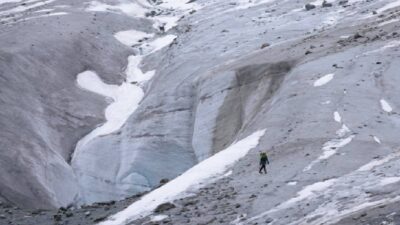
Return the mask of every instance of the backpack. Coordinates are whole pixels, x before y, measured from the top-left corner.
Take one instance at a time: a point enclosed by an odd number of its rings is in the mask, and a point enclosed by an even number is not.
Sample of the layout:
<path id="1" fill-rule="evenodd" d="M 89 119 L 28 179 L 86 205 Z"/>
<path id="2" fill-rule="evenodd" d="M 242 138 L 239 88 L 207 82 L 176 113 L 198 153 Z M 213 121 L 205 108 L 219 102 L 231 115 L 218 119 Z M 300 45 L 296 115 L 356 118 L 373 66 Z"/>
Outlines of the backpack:
<path id="1" fill-rule="evenodd" d="M 263 161 L 267 161 L 267 154 L 265 153 L 261 153 L 261 160 Z"/>

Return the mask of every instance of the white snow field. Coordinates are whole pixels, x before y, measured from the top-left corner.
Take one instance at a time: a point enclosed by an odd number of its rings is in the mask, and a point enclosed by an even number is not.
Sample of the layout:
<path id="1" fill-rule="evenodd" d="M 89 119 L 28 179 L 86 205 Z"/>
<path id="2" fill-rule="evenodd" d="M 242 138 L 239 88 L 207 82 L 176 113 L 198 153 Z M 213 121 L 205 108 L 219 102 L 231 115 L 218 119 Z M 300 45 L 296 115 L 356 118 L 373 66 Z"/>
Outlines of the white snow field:
<path id="1" fill-rule="evenodd" d="M 329 74 L 325 75 L 318 79 L 314 82 L 314 87 L 317 87 L 325 85 L 331 81 L 334 78 L 334 74 Z"/>
<path id="2" fill-rule="evenodd" d="M 201 187 L 218 179 L 223 177 L 230 166 L 246 155 L 249 151 L 257 146 L 261 137 L 265 134 L 265 130 L 260 130 L 241 140 L 234 143 L 227 148 L 219 152 L 213 156 L 201 162 L 170 182 L 146 195 L 136 202 L 131 205 L 126 209 L 109 218 L 107 221 L 99 223 L 99 225 L 124 225 L 136 219 L 150 215 L 155 208 L 159 205 L 189 195 Z"/>

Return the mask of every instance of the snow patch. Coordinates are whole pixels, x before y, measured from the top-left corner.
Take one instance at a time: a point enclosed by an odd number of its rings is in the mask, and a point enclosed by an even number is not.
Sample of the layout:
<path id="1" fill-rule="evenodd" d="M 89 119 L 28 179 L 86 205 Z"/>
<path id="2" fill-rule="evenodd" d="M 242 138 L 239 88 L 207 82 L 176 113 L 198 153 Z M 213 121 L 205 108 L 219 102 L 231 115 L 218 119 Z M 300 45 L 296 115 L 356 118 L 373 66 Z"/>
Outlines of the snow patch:
<path id="1" fill-rule="evenodd" d="M 22 20 L 26 21 L 36 19 L 49 17 L 56 16 L 61 16 L 68 15 L 68 13 L 64 12 L 57 12 L 53 13 L 45 14 L 41 15 L 32 17 L 25 18 Z"/>
<path id="2" fill-rule="evenodd" d="M 246 225 L 251 223 L 248 223 L 256 220 L 262 218 L 267 215 L 281 210 L 287 209 L 293 206 L 293 204 L 300 202 L 308 198 L 315 196 L 319 193 L 322 192 L 333 185 L 337 180 L 338 179 L 332 179 L 324 181 L 315 183 L 311 185 L 305 187 L 300 191 L 296 194 L 296 197 L 290 199 L 267 211 L 251 218 L 246 221 Z M 233 224 L 243 224 L 241 223 L 237 223 L 237 222 Z"/>
<path id="3" fill-rule="evenodd" d="M 186 14 L 192 10 L 197 10 L 201 9 L 200 5 L 196 3 L 190 2 L 190 0 L 164 0 L 161 4 L 155 5 L 150 5 L 147 1 L 143 0 L 137 0 L 136 2 L 132 2 L 124 3 L 113 5 L 107 4 L 97 1 L 92 1 L 86 9 L 86 11 L 108 12 L 119 13 L 123 13 L 127 15 L 132 17 L 145 18 L 152 20 L 154 22 L 153 27 L 160 30 L 160 27 L 164 27 L 164 31 L 167 31 L 176 26 L 181 17 Z M 153 17 L 146 17 L 147 13 L 155 9 L 166 10 L 180 10 L 177 12 L 173 12 L 174 16 L 165 16 L 161 15 Z"/>
<path id="4" fill-rule="evenodd" d="M 325 85 L 331 81 L 334 77 L 334 74 L 328 74 L 320 78 L 314 82 L 314 87 L 317 87 Z"/>
<path id="5" fill-rule="evenodd" d="M 370 171 L 376 167 L 384 164 L 390 161 L 399 157 L 400 157 L 400 152 L 396 153 L 394 153 L 389 155 L 384 158 L 375 160 L 372 161 L 367 164 L 364 165 L 357 170 L 358 171 Z"/>
<path id="6" fill-rule="evenodd" d="M 342 119 L 340 114 L 338 113 L 340 112 L 335 111 L 334 114 L 334 120 L 339 123 L 341 123 Z"/>
<path id="7" fill-rule="evenodd" d="M 297 193 L 297 197 L 290 199 L 277 207 L 278 209 L 282 209 L 287 208 L 294 204 L 303 200 L 310 197 L 311 196 L 315 195 L 316 192 L 320 192 L 323 191 L 334 184 L 337 180 L 338 179 L 332 179 L 324 181 L 315 183 L 311 185 L 307 186 Z"/>
<path id="8" fill-rule="evenodd" d="M 303 173 L 304 172 L 311 170 L 313 166 L 320 162 L 329 158 L 336 154 L 340 148 L 342 148 L 350 143 L 354 139 L 355 135 L 350 135 L 346 137 L 347 134 L 351 132 L 351 131 L 344 123 L 341 128 L 335 133 L 337 134 L 339 138 L 333 139 L 325 143 L 324 142 L 323 149 L 322 147 L 323 152 L 320 156 L 303 169 Z"/>
<path id="9" fill-rule="evenodd" d="M 155 215 L 157 216 L 152 216 L 151 218 L 151 222 L 159 222 L 164 220 L 168 218 L 168 216 L 166 215 Z"/>
<path id="10" fill-rule="evenodd" d="M 114 100 L 116 99 L 116 94 L 118 87 L 117 85 L 110 85 L 103 82 L 94 71 L 86 71 L 79 74 L 78 74 L 77 78 L 77 82 L 80 87 L 87 90 L 95 93 L 101 95 L 111 98 Z"/>
<path id="11" fill-rule="evenodd" d="M 386 177 L 382 179 L 379 184 L 380 186 L 384 186 L 399 182 L 400 182 L 400 177 Z"/>
<path id="12" fill-rule="evenodd" d="M 148 11 L 149 10 L 139 4 L 130 2 L 131 3 L 124 3 L 116 5 L 111 5 L 97 1 L 92 1 L 87 8 L 86 11 L 104 12 L 108 12 L 119 13 L 121 12 L 129 16 L 136 17 L 144 17 Z"/>
<path id="13" fill-rule="evenodd" d="M 79 141 L 74 152 L 73 159 L 74 159 L 80 154 L 82 147 L 89 143 L 90 141 L 99 136 L 110 134 L 120 129 L 124 124 L 128 118 L 137 108 L 144 95 L 143 91 L 139 86 L 128 83 L 124 83 L 120 86 L 107 84 L 102 81 L 94 71 L 86 71 L 77 75 L 77 82 L 79 86 L 84 89 L 109 98 L 113 101 L 106 107 L 105 114 L 106 121 L 102 126 L 98 127 L 91 132 Z"/>
<path id="14" fill-rule="evenodd" d="M 358 204 L 351 204 L 353 207 L 345 209 L 341 211 L 334 209 L 329 203 L 328 207 L 332 207 L 327 209 L 320 208 L 311 216 L 305 217 L 307 218 L 302 219 L 303 221 L 312 217 L 316 218 L 316 215 L 319 215 L 319 219 L 317 219 L 309 223 L 297 223 L 300 221 L 296 221 L 296 223 L 291 223 L 287 225 L 305 224 L 310 225 L 319 225 L 323 224 L 326 225 L 335 224 L 345 217 L 360 211 L 368 209 L 375 208 L 379 206 L 389 204 L 400 201 L 400 196 L 398 196 L 394 198 L 388 198 L 375 201 L 368 202 L 369 199 L 365 199 L 366 202 L 358 202 Z"/>
<path id="15" fill-rule="evenodd" d="M 268 3 L 276 1 L 274 0 L 255 0 L 251 1 L 247 0 L 239 0 L 238 2 L 239 6 L 236 7 L 236 10 L 245 9 L 259 5 Z"/>
<path id="16" fill-rule="evenodd" d="M 44 13 L 54 11 L 54 9 L 41 9 L 43 10 L 38 10 L 33 13 Z"/>
<path id="17" fill-rule="evenodd" d="M 258 145 L 260 139 L 264 134 L 266 130 L 260 130 L 245 138 L 232 144 L 232 145 L 209 158 L 201 162 L 170 182 L 146 195 L 136 202 L 131 205 L 126 209 L 109 218 L 109 220 L 100 223 L 99 225 L 122 225 L 139 218 L 150 215 L 157 206 L 164 203 L 173 201 L 178 198 L 181 198 L 188 195 L 190 192 L 194 192 L 201 187 L 222 177 L 226 170 L 236 162 L 243 157 L 252 149 Z"/>
<path id="18" fill-rule="evenodd" d="M 86 71 L 77 75 L 77 79 L 78 85 L 82 88 L 100 95 L 110 98 L 113 102 L 109 105 L 108 105 L 105 111 L 106 122 L 102 126 L 98 127 L 84 137 L 78 142 L 72 158 L 73 163 L 81 152 L 84 146 L 97 137 L 110 134 L 120 129 L 129 117 L 138 107 L 144 96 L 144 92 L 140 86 L 142 84 L 152 78 L 155 73 L 155 71 L 142 72 L 139 66 L 144 56 L 139 55 L 128 57 L 128 65 L 126 71 L 126 81 L 119 86 L 106 84 L 102 81 L 94 71 Z M 176 37 L 175 35 L 169 35 L 156 39 L 149 43 L 142 44 L 146 49 L 143 54 L 148 55 L 157 51 L 170 44 Z M 139 31 L 128 31 L 116 36 L 125 44 L 134 44 L 133 39 L 138 41 L 142 38 L 149 35 Z M 128 42 L 128 37 L 134 38 Z"/>
<path id="19" fill-rule="evenodd" d="M 336 134 L 340 137 L 344 137 L 347 133 L 351 132 L 351 131 L 344 123 L 341 128 L 341 130 L 340 128 L 337 132 L 336 130 Z"/>
<path id="20" fill-rule="evenodd" d="M 155 29 L 159 29 L 162 27 L 164 28 L 164 32 L 165 32 L 171 29 L 176 26 L 177 26 L 177 24 L 180 19 L 179 17 L 160 16 L 159 16 L 158 16 L 156 20 L 154 20 L 153 26 Z"/>
<path id="21" fill-rule="evenodd" d="M 171 8 L 181 10 L 186 10 L 193 9 L 197 10 L 201 8 L 200 7 L 199 5 L 194 3 L 190 3 L 190 0 L 163 0 L 163 1 L 160 5 L 161 7 L 166 8 Z"/>
<path id="22" fill-rule="evenodd" d="M 231 170 L 229 171 L 222 176 L 227 177 L 231 175 L 232 175 L 233 171 Z"/>
<path id="23" fill-rule="evenodd" d="M 277 206 L 267 211 L 248 219 L 243 219 L 233 224 L 254 224 L 250 222 L 262 221 L 262 219 L 268 217 L 280 222 L 280 224 L 294 225 L 305 224 L 310 225 L 331 224 L 335 224 L 342 219 L 356 212 L 383 205 L 400 201 L 400 196 L 394 198 L 390 196 L 392 194 L 387 192 L 387 198 L 383 198 L 379 200 L 369 194 L 368 190 L 400 182 L 400 177 L 382 177 L 382 173 L 385 167 L 390 166 L 385 164 L 391 160 L 400 157 L 400 152 L 389 155 L 381 160 L 366 164 L 360 168 L 366 168 L 353 171 L 340 177 L 320 182 L 307 186 L 297 193 L 296 197 L 292 198 Z M 305 211 L 303 216 L 294 221 L 293 220 L 287 221 L 285 218 L 288 209 L 293 208 L 295 203 L 298 208 L 306 207 L 306 205 L 317 206 L 310 211 Z M 379 166 L 376 173 L 371 173 L 370 170 Z M 391 166 L 398 164 L 397 160 L 396 162 L 391 162 Z"/>
<path id="24" fill-rule="evenodd" d="M 293 186 L 297 185 L 298 182 L 296 181 L 291 181 L 286 184 L 289 186 Z"/>
<path id="25" fill-rule="evenodd" d="M 382 7 L 376 10 L 377 13 L 381 13 L 385 11 L 393 8 L 398 7 L 400 6 L 400 0 L 396 0 L 396 1 L 389 3 Z"/>
<path id="26" fill-rule="evenodd" d="M 331 101 L 327 100 L 329 101 L 325 101 L 321 103 L 323 105 L 327 105 L 331 103 Z"/>
<path id="27" fill-rule="evenodd" d="M 392 41 L 386 44 L 380 48 L 378 49 L 369 51 L 362 54 L 361 55 L 371 55 L 377 53 L 379 53 L 383 52 L 388 49 L 393 48 L 400 46 L 400 41 L 395 40 L 397 41 Z M 355 57 L 359 57 L 361 56 L 359 55 Z"/>
<path id="28" fill-rule="evenodd" d="M 143 48 L 144 54 L 150 54 L 160 50 L 165 47 L 171 44 L 177 37 L 176 35 L 168 35 L 161 37 L 149 43 L 144 45 Z"/>
<path id="29" fill-rule="evenodd" d="M 386 100 L 382 99 L 380 101 L 381 107 L 384 111 L 389 112 L 389 113 L 393 111 L 392 107 L 391 106 Z"/>
<path id="30" fill-rule="evenodd" d="M 0 0 L 0 4 L 11 3 L 21 2 L 23 0 Z"/>
<path id="31" fill-rule="evenodd" d="M 381 144 L 381 141 L 378 137 L 374 136 L 373 137 L 374 141 L 378 143 L 379 144 Z"/>
<path id="32" fill-rule="evenodd" d="M 139 41 L 144 39 L 146 38 L 150 38 L 154 36 L 154 34 L 150 34 L 143 32 L 135 30 L 127 30 L 129 31 L 125 31 L 117 32 L 114 36 L 117 40 L 124 44 L 128 46 L 132 46 L 138 43 L 139 43 Z"/>
<path id="33" fill-rule="evenodd" d="M 28 5 L 20 5 L 11 9 L 3 11 L 0 11 L 0 15 L 12 14 L 19 13 L 34 9 L 39 7 L 44 6 L 51 3 L 55 1 L 56 0 L 46 0 L 48 1 L 43 1 Z"/>
<path id="34" fill-rule="evenodd" d="M 384 26 L 388 24 L 389 24 L 400 21 L 400 19 L 393 19 L 391 20 L 385 21 L 381 23 L 378 25 L 379 27 Z"/>
<path id="35" fill-rule="evenodd" d="M 149 80 L 154 76 L 155 72 L 153 69 L 153 71 L 149 71 L 145 73 L 143 73 L 139 66 L 143 58 L 142 56 L 135 56 L 133 55 L 128 57 L 128 65 L 126 70 L 125 73 L 127 76 L 127 82 L 136 82 L 140 84 Z"/>

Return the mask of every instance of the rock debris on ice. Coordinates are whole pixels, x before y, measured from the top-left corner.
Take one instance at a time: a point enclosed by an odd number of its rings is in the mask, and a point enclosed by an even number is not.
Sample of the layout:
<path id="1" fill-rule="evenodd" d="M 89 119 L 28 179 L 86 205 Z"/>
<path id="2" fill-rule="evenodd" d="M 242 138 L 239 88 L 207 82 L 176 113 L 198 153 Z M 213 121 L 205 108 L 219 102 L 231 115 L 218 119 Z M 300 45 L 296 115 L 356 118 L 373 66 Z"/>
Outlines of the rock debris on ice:
<path id="1" fill-rule="evenodd" d="M 211 157 L 201 162 L 184 173 L 180 176 L 169 182 L 163 186 L 151 192 L 138 201 L 129 206 L 128 208 L 109 218 L 107 221 L 100 223 L 100 225 L 122 225 L 142 217 L 148 216 L 159 205 L 168 202 L 174 201 L 175 199 L 183 197 L 191 192 L 195 192 L 199 188 L 224 176 L 227 169 L 240 159 L 246 155 L 249 151 L 257 146 L 261 137 L 265 134 L 265 130 L 260 130 L 245 138 L 234 143 L 227 148 L 217 153 Z"/>

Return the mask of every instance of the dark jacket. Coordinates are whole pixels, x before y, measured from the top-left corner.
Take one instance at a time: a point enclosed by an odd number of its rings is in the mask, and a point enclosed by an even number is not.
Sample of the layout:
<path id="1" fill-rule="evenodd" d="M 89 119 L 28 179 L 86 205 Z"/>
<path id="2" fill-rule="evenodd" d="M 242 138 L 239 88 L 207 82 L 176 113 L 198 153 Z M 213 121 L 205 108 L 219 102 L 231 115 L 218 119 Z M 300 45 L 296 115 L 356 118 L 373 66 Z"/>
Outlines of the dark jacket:
<path id="1" fill-rule="evenodd" d="M 262 153 L 260 156 L 260 165 L 266 165 L 268 163 L 269 165 L 269 162 L 268 157 L 266 153 Z"/>

